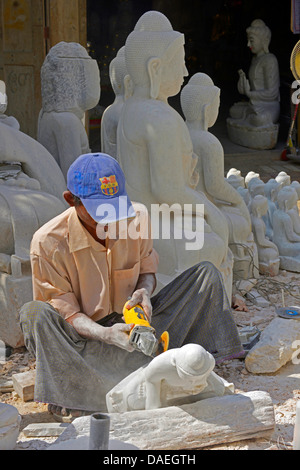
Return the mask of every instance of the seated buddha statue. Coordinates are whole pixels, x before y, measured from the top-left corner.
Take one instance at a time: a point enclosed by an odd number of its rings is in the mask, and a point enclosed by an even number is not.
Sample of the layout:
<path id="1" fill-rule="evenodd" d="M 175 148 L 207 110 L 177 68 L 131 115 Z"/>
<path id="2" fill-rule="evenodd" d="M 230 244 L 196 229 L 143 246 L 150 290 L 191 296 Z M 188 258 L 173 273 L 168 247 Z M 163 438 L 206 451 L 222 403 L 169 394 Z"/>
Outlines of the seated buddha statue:
<path id="1" fill-rule="evenodd" d="M 186 239 L 176 239 L 174 232 L 181 216 L 171 215 L 171 234 L 169 240 L 161 237 L 154 240 L 154 245 L 160 256 L 160 274 L 172 277 L 201 261 L 211 261 L 225 276 L 230 291 L 232 283 L 232 254 L 228 246 L 228 225 L 221 211 L 198 188 L 199 174 L 196 168 L 198 159 L 194 152 L 192 143 L 188 129 L 182 117 L 168 102 L 168 98 L 179 93 L 187 72 L 185 64 L 184 37 L 180 32 L 174 31 L 168 19 L 161 12 L 151 11 L 144 14 L 138 21 L 133 32 L 129 34 L 125 44 L 125 54 L 126 66 L 133 85 L 133 93 L 124 103 L 117 131 L 118 158 L 126 177 L 128 194 L 131 199 L 143 203 L 151 212 L 151 205 L 170 207 L 175 204 L 183 209 L 186 204 L 190 207 L 192 222 L 195 227 L 195 238 L 201 231 L 205 241 L 191 249 L 186 249 Z M 196 208 L 200 206 L 204 208 L 204 214 Z"/>
<path id="2" fill-rule="evenodd" d="M 227 127 L 230 139 L 237 144 L 252 148 L 259 148 L 263 149 L 272 148 L 276 145 L 279 130 L 278 121 L 280 113 L 280 80 L 278 62 L 274 54 L 269 52 L 269 46 L 271 38 L 271 31 L 262 20 L 258 19 L 253 21 L 247 30 L 248 46 L 253 54 L 253 56 L 248 74 L 248 78 L 243 70 L 239 70 L 238 90 L 240 94 L 247 98 L 246 100 L 236 103 L 231 107 L 229 112 L 230 116 L 227 120 Z"/>

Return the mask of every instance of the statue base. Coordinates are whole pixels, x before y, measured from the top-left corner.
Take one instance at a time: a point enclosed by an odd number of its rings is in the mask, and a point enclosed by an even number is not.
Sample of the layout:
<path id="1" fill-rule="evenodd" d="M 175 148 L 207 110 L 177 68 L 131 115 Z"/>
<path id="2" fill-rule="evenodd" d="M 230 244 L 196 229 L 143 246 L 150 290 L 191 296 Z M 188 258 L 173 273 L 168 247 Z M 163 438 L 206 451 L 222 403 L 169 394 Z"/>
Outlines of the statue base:
<path id="1" fill-rule="evenodd" d="M 32 280 L 31 275 L 24 276 L 19 278 L 13 276 L 5 273 L 0 273 L 0 340 L 13 348 L 24 346 L 24 338 L 19 323 L 19 312 L 21 307 L 26 303 L 32 300 Z"/>
<path id="2" fill-rule="evenodd" d="M 231 141 L 236 144 L 246 147 L 259 150 L 267 150 L 272 149 L 276 146 L 278 138 L 279 128 L 279 124 L 273 124 L 268 126 L 260 127 L 256 127 L 252 126 L 244 121 L 227 118 L 227 127 L 228 135 Z"/>
<path id="3" fill-rule="evenodd" d="M 280 269 L 285 270 L 291 272 L 300 272 L 300 262 L 299 260 L 292 257 L 284 256 L 280 256 Z"/>
<path id="4" fill-rule="evenodd" d="M 122 413 L 110 413 L 111 422 L 110 439 L 137 446 L 141 450 L 165 450 L 200 449 L 216 445 L 251 439 L 270 439 L 275 429 L 274 409 L 270 395 L 262 390 L 205 399 L 191 404 L 141 411 L 133 411 Z M 90 430 L 90 416 L 76 418 L 72 423 L 48 449 L 53 450 L 74 450 L 80 448 L 80 440 L 85 439 L 85 445 L 88 446 Z"/>
<path id="5" fill-rule="evenodd" d="M 265 275 L 270 275 L 271 277 L 275 276 L 279 274 L 280 262 L 280 260 L 279 259 L 269 263 L 268 264 L 259 262 L 259 270 L 260 274 Z"/>

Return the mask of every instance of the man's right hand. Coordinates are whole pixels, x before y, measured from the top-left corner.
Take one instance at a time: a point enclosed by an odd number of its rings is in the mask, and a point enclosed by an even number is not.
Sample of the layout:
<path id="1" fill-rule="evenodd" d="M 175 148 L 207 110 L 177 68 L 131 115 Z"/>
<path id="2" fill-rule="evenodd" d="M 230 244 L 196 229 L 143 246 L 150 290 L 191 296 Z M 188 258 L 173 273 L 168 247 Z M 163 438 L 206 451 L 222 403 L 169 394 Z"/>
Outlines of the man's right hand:
<path id="1" fill-rule="evenodd" d="M 102 341 L 108 344 L 112 344 L 125 350 L 131 352 L 135 349 L 129 344 L 129 333 L 133 326 L 133 324 L 117 323 L 110 327 L 105 327 L 98 324 L 86 315 L 81 313 L 78 313 L 73 316 L 69 322 L 76 330 L 79 334 L 85 338 L 94 340 L 98 341 Z"/>
<path id="2" fill-rule="evenodd" d="M 112 326 L 105 328 L 105 333 L 104 342 L 114 345 L 130 352 L 134 352 L 134 348 L 129 342 L 129 335 L 130 331 L 134 325 L 130 324 L 117 323 Z"/>

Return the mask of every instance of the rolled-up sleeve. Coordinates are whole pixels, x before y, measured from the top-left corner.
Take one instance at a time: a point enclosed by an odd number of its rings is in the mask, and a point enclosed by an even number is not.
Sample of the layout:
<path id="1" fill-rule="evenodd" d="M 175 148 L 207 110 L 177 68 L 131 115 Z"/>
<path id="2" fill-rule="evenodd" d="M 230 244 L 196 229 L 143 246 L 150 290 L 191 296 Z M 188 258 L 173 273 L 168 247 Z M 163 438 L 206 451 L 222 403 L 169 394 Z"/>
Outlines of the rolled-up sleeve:
<path id="1" fill-rule="evenodd" d="M 72 287 L 63 270 L 56 266 L 54 267 L 50 260 L 34 254 L 32 254 L 31 257 L 33 296 L 34 300 L 46 302 L 52 305 L 65 320 L 80 312 L 80 307 L 77 299 L 75 295 L 72 291 Z"/>

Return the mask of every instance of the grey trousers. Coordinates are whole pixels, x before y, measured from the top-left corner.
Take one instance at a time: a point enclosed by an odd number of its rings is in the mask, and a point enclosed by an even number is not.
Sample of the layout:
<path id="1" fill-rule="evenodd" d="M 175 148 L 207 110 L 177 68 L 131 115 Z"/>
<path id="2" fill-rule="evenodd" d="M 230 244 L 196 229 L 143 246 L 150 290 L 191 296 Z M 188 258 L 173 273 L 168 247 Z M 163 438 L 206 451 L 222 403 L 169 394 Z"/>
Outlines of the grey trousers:
<path id="1" fill-rule="evenodd" d="M 63 319 L 50 304 L 34 300 L 24 305 L 20 312 L 20 322 L 27 349 L 36 357 L 36 370 L 35 401 L 48 403 L 72 409 L 95 411 L 106 411 L 106 393 L 125 377 L 138 368 L 149 363 L 152 359 L 137 351 L 130 353 L 115 346 L 81 337 L 71 325 Z M 199 344 L 215 356 L 216 361 L 241 356 L 243 351 L 220 273 L 210 262 L 203 262 L 189 269 L 180 275 L 151 299 L 153 308 L 152 325 L 155 329 L 158 337 L 166 330 L 170 333 L 170 348 L 175 348 L 190 343 Z"/>

